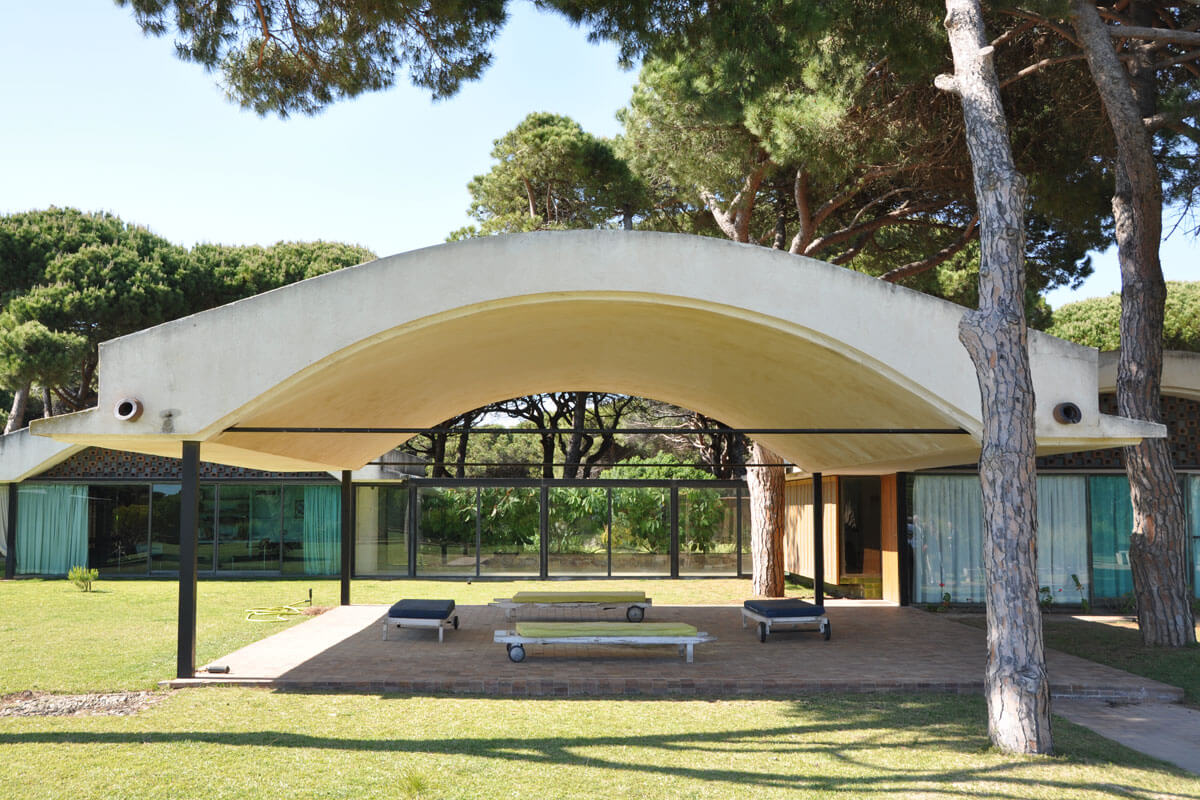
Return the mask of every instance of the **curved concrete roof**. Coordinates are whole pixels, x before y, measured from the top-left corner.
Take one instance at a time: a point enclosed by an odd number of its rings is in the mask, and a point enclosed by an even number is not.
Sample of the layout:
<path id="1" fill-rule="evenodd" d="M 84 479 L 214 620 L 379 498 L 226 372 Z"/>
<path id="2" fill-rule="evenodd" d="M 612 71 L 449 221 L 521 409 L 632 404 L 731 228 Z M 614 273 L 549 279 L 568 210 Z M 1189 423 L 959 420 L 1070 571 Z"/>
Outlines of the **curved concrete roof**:
<path id="1" fill-rule="evenodd" d="M 870 473 L 973 462 L 978 455 L 979 397 L 974 369 L 956 334 L 964 308 L 842 268 L 765 248 L 694 236 L 585 230 L 480 239 L 404 253 L 306 281 L 102 344 L 98 409 L 34 423 L 34 432 L 68 442 L 177 456 L 181 440 L 200 440 L 205 460 L 274 470 L 356 468 L 407 438 L 399 435 L 263 434 L 227 432 L 229 427 L 429 427 L 462 411 L 518 395 L 551 390 L 608 390 L 671 401 L 737 427 L 773 428 L 818 427 L 965 428 L 973 435 L 760 436 L 776 452 L 807 470 Z M 1061 452 L 1136 441 L 1163 428 L 1098 414 L 1096 351 L 1032 332 L 1030 345 L 1040 452 Z M 1061 425 L 1052 419 L 1052 407 L 1061 401 L 1073 401 L 1084 411 L 1081 425 Z M 118 421 L 112 410 L 124 398 L 138 398 L 146 409 L 137 421 Z"/>
<path id="2" fill-rule="evenodd" d="M 1180 351 L 1164 351 L 1161 387 L 1161 394 L 1186 398 L 1200 402 L 1200 353 Z M 1099 354 L 1099 388 L 1102 393 L 1112 393 L 1116 391 L 1117 368 L 1120 351 L 1106 351 Z"/>

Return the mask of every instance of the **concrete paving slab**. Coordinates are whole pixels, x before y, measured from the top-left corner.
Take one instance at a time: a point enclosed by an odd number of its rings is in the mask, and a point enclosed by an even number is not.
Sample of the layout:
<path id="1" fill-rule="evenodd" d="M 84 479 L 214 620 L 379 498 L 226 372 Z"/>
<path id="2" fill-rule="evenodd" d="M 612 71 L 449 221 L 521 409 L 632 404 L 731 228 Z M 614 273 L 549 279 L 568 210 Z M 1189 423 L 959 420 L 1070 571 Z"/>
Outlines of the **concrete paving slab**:
<path id="1" fill-rule="evenodd" d="M 826 641 L 815 631 L 775 632 L 762 644 L 753 626 L 743 627 L 739 606 L 653 606 L 646 619 L 685 622 L 718 637 L 714 642 L 697 645 L 692 665 L 680 658 L 675 648 L 547 645 L 528 648 L 525 662 L 511 663 L 503 645 L 493 642 L 493 631 L 510 627 L 500 609 L 484 606 L 459 606 L 460 630 L 446 630 L 442 644 L 432 630 L 396 629 L 383 641 L 384 605 L 342 606 L 212 662 L 230 668 L 228 675 L 204 675 L 170 684 L 249 683 L 287 689 L 419 693 L 462 693 L 498 696 L 655 695 L 779 695 L 825 691 L 908 691 L 981 692 L 986 652 L 985 632 L 915 608 L 856 601 L 829 601 L 832 640 Z M 1183 690 L 1048 649 L 1047 660 L 1053 696 L 1176 702 Z M 576 611 L 556 614 L 557 619 L 598 618 Z"/>
<path id="2" fill-rule="evenodd" d="M 1134 703 L 1108 700 L 1074 698 L 1057 700 L 1052 703 L 1052 712 L 1128 747 L 1168 762 L 1196 774 L 1200 774 L 1200 710 L 1180 705 L 1157 702 Z"/>

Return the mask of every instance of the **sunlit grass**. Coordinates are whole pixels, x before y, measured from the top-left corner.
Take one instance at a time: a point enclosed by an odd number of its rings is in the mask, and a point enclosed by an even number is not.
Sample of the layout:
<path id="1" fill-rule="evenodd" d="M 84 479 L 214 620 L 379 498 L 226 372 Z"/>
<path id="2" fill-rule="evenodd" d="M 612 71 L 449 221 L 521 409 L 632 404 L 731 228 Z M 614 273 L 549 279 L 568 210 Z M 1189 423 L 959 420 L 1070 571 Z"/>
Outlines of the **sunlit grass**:
<path id="1" fill-rule="evenodd" d="M 91 593 L 80 592 L 64 579 L 0 581 L 0 694 L 27 689 L 74 692 L 153 688 L 158 681 L 175 676 L 179 583 L 174 580 L 99 580 Z M 750 593 L 750 583 L 744 579 L 708 579 L 700 580 L 628 580 L 597 582 L 531 581 L 407 581 L 353 580 L 351 602 L 358 604 L 390 604 L 403 597 L 452 597 L 461 605 L 483 604 L 520 590 L 623 589 L 644 589 L 657 605 L 738 605 Z M 276 606 L 307 600 L 311 588 L 314 606 L 335 606 L 341 591 L 337 580 L 276 579 L 270 580 L 201 580 L 198 585 L 197 638 L 197 667 L 304 619 L 276 622 L 247 622 L 245 611 L 251 607 Z M 797 596 L 805 592 L 792 587 L 790 594 Z"/>
<path id="2" fill-rule="evenodd" d="M 952 696 L 817 696 L 795 700 L 549 700 L 306 694 L 211 688 L 180 691 L 165 702 L 133 717 L 0 718 L 0 796 L 26 798 L 159 797 L 250 798 L 701 798 L 854 797 L 1133 798 L 1197 797 L 1200 780 L 1117 746 L 1073 725 L 1056 720 L 1057 757 L 1013 758 L 988 747 L 982 702 L 980 698 Z"/>

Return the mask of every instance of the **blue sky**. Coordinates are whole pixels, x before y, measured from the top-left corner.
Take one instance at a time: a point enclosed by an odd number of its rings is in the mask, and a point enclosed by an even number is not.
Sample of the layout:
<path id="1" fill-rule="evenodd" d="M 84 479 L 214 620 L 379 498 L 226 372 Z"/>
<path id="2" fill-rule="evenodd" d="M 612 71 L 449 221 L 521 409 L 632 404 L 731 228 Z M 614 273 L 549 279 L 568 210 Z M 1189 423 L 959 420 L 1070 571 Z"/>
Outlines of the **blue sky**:
<path id="1" fill-rule="evenodd" d="M 616 111 L 627 102 L 636 74 L 619 70 L 613 47 L 588 44 L 583 32 L 519 3 L 495 47 L 495 63 L 482 80 L 468 85 L 453 99 L 435 103 L 401 78 L 393 89 L 335 105 L 318 117 L 260 118 L 228 102 L 212 76 L 175 58 L 170 38 L 145 38 L 127 11 L 103 0 L 6 3 L 0 46 L 4 106 L 0 113 L 0 214 L 54 205 L 108 210 L 176 242 L 271 243 L 281 240 L 329 239 L 365 245 L 382 256 L 442 242 L 449 232 L 467 223 L 467 181 L 489 168 L 491 143 L 533 110 L 568 114 L 598 136 L 617 133 Z M 1178 232 L 1162 249 L 1168 279 L 1200 280 L 1200 245 Z M 1097 256 L 1097 273 L 1079 292 L 1054 292 L 1051 305 L 1112 292 L 1120 287 L 1114 256 Z"/>

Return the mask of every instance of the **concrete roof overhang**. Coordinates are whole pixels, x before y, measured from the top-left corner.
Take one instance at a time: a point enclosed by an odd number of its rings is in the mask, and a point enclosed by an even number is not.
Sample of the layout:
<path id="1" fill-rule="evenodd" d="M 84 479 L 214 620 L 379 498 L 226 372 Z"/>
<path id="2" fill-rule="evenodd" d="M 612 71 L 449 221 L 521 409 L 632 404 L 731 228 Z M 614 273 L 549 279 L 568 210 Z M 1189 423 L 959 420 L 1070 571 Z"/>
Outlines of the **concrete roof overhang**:
<path id="1" fill-rule="evenodd" d="M 1161 381 L 1161 395 L 1180 397 L 1200 402 L 1200 353 L 1180 351 L 1164 351 Z M 1099 390 L 1103 393 L 1115 393 L 1117 382 L 1117 370 L 1120 351 L 1107 351 L 1099 353 L 1098 361 L 1099 371 L 1098 376 Z"/>
<path id="2" fill-rule="evenodd" d="M 829 264 L 764 248 L 693 236 L 589 231 L 485 238 L 409 252 L 312 279 L 102 344 L 97 409 L 35 422 L 32 432 L 64 442 L 178 457 L 184 440 L 200 441 L 203 460 L 270 470 L 355 469 L 408 438 L 399 434 L 237 433 L 229 427 L 429 427 L 464 410 L 514 396 L 553 390 L 609 390 L 674 402 L 740 428 L 963 428 L 971 435 L 763 436 L 757 438 L 806 471 L 868 474 L 975 462 L 979 451 L 980 402 L 974 369 L 956 334 L 964 308 Z M 1097 351 L 1031 332 L 1030 357 L 1037 400 L 1036 429 L 1040 454 L 1128 444 L 1166 432 L 1161 426 L 1099 414 L 1097 399 Z M 1051 409 L 1064 400 L 1077 404 L 1084 415 L 1078 425 L 1055 422 Z M 119 420 L 113 410 L 125 398 L 136 398 L 145 409 L 137 420 Z"/>

